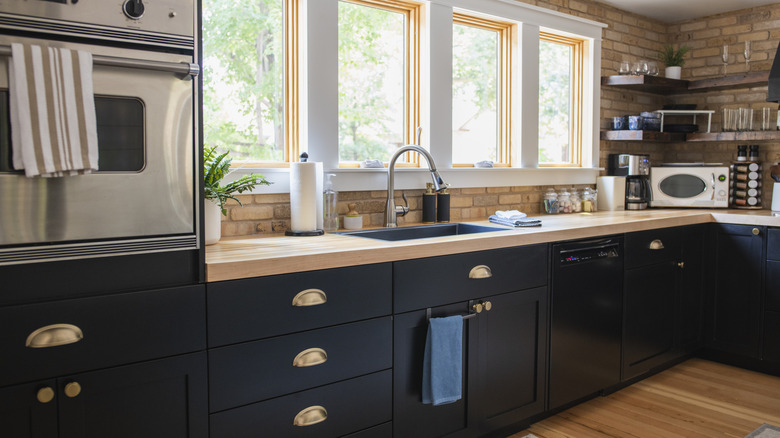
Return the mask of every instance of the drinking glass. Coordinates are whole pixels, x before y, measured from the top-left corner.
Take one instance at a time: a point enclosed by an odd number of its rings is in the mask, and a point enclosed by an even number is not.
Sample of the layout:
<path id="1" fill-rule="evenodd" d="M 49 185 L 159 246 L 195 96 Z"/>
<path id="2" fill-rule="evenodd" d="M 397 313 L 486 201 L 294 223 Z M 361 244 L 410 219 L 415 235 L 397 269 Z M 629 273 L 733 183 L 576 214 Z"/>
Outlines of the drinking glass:
<path id="1" fill-rule="evenodd" d="M 641 60 L 633 63 L 632 68 L 632 74 L 637 75 L 643 75 L 647 74 L 648 70 L 647 61 L 645 60 Z"/>
<path id="2" fill-rule="evenodd" d="M 651 76 L 657 76 L 659 73 L 658 64 L 654 61 L 649 61 L 647 64 L 647 74 Z"/>
<path id="3" fill-rule="evenodd" d="M 627 75 L 631 73 L 631 65 L 629 61 L 621 61 L 619 67 L 619 74 L 622 75 Z"/>
<path id="4" fill-rule="evenodd" d="M 728 53 L 728 45 L 723 45 L 722 55 L 723 67 L 723 76 L 727 76 Z"/>
<path id="5" fill-rule="evenodd" d="M 738 115 L 739 113 L 739 120 L 737 129 L 740 131 L 752 131 L 753 117 L 753 108 L 739 108 Z"/>
<path id="6" fill-rule="evenodd" d="M 772 112 L 773 114 L 772 108 L 764 107 L 762 110 L 762 114 L 761 131 L 768 131 L 772 129 Z"/>
<path id="7" fill-rule="evenodd" d="M 751 71 L 750 70 L 749 63 L 752 52 L 751 47 L 751 41 L 745 41 L 744 56 L 745 56 L 746 68 L 747 72 Z"/>

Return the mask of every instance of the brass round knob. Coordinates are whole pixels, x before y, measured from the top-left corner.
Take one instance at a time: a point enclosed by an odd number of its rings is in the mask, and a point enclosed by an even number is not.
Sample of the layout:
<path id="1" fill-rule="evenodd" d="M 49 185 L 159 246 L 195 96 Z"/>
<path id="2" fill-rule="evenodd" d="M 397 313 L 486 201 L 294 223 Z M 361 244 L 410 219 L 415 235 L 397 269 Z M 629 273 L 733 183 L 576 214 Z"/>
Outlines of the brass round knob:
<path id="1" fill-rule="evenodd" d="M 484 304 L 484 308 L 486 311 L 490 311 L 492 308 L 492 303 L 490 301 L 486 301 Z"/>
<path id="2" fill-rule="evenodd" d="M 753 228 L 752 230 L 752 234 L 755 235 L 759 235 L 760 233 L 760 229 L 756 228 Z"/>
<path id="3" fill-rule="evenodd" d="M 474 304 L 472 307 L 476 313 L 481 313 L 483 310 L 483 305 L 480 303 L 476 303 L 478 304 Z"/>
<path id="4" fill-rule="evenodd" d="M 54 390 L 50 387 L 43 387 L 38 390 L 37 395 L 37 400 L 41 403 L 47 403 L 53 400 L 55 395 Z"/>
<path id="5" fill-rule="evenodd" d="M 684 269 L 685 265 L 685 263 L 681 261 L 682 262 L 678 262 L 677 265 L 679 268 Z"/>
<path id="6" fill-rule="evenodd" d="M 71 382 L 67 384 L 66 383 L 64 390 L 66 396 L 70 398 L 73 398 L 77 396 L 81 393 L 81 389 L 82 389 L 79 383 L 77 382 Z"/>

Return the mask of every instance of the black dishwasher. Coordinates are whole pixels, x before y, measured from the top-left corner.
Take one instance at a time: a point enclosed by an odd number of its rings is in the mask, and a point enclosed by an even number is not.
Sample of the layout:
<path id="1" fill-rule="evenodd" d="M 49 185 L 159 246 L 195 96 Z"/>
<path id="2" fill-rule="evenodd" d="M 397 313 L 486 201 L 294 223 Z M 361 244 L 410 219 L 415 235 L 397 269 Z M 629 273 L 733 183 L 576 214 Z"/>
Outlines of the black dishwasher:
<path id="1" fill-rule="evenodd" d="M 567 242 L 553 245 L 550 347 L 549 408 L 553 409 L 595 393 L 620 382 L 621 358 L 622 289 L 623 267 L 623 242 L 621 237 L 610 237 L 595 240 Z"/>

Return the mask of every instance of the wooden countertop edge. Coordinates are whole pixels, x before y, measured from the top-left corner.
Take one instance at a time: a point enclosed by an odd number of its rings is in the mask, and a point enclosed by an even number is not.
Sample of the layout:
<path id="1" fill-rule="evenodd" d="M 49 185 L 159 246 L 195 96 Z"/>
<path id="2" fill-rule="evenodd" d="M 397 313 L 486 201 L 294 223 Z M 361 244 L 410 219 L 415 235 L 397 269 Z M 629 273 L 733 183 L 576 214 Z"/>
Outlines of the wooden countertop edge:
<path id="1" fill-rule="evenodd" d="M 590 214 L 543 216 L 543 227 L 508 229 L 496 232 L 428 239 L 387 242 L 350 236 L 330 234 L 306 238 L 284 237 L 243 237 L 227 239 L 207 249 L 206 280 L 211 282 L 308 271 L 396 261 L 558 241 L 578 239 L 631 232 L 711 222 L 764 226 L 780 226 L 780 217 L 774 216 L 767 210 L 744 211 L 740 210 L 654 210 L 650 213 L 622 212 L 603 212 Z M 471 223 L 497 227 L 486 220 Z"/>

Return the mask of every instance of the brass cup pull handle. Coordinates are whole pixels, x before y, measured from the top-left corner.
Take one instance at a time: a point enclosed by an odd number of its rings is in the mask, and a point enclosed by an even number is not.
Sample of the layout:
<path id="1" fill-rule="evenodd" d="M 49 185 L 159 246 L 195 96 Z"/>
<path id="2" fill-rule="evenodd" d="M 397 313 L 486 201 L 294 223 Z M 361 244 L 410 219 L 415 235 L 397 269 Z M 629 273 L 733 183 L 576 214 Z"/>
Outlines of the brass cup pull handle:
<path id="1" fill-rule="evenodd" d="M 486 265 L 477 265 L 472 268 L 469 273 L 468 277 L 471 279 L 477 279 L 492 278 L 492 272 L 490 268 Z"/>
<path id="2" fill-rule="evenodd" d="M 325 421 L 327 418 L 327 410 L 321 406 L 310 406 L 300 411 L 294 418 L 293 425 L 296 426 L 310 426 Z"/>
<path id="3" fill-rule="evenodd" d="M 661 250 L 665 248 L 663 242 L 659 239 L 654 239 L 649 245 L 649 249 L 654 250 Z"/>
<path id="4" fill-rule="evenodd" d="M 53 324 L 38 329 L 29 334 L 26 340 L 25 346 L 29 348 L 45 348 L 65 345 L 74 343 L 83 339 L 83 331 L 78 327 L 71 324 Z"/>
<path id="5" fill-rule="evenodd" d="M 37 392 L 37 399 L 40 403 L 45 404 L 51 402 L 54 398 L 55 394 L 54 390 L 50 387 L 42 387 Z"/>
<path id="6" fill-rule="evenodd" d="M 319 305 L 323 304 L 327 302 L 327 296 L 325 292 L 319 289 L 307 289 L 296 294 L 292 301 L 292 305 L 298 307 L 312 306 Z"/>
<path id="7" fill-rule="evenodd" d="M 320 348 L 310 348 L 300 352 L 296 355 L 293 361 L 293 367 L 309 367 L 319 365 L 326 362 L 328 358 L 327 354 L 325 350 Z"/>
<path id="8" fill-rule="evenodd" d="M 77 382 L 70 382 L 66 384 L 64 388 L 64 392 L 67 397 L 72 398 L 76 397 L 80 394 L 82 389 L 79 383 Z"/>

